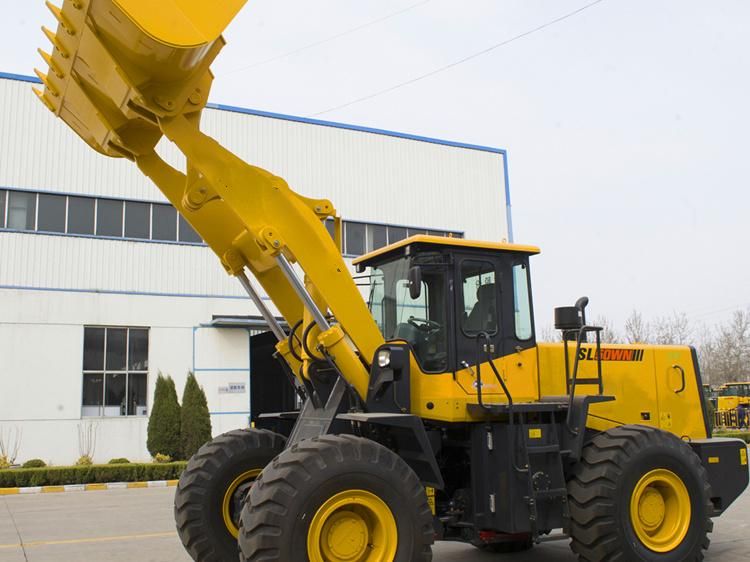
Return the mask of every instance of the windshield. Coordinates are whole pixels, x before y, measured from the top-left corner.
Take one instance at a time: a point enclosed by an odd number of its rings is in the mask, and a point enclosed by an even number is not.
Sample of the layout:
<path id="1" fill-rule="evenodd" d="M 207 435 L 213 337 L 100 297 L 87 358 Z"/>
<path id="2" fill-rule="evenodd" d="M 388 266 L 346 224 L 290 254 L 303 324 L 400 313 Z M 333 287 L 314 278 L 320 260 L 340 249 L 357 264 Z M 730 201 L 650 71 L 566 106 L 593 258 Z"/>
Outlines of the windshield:
<path id="1" fill-rule="evenodd" d="M 371 268 L 370 310 L 385 339 L 401 339 L 410 343 L 418 361 L 425 372 L 443 372 L 447 371 L 446 290 L 446 270 L 439 253 L 424 253 L 413 258 L 403 257 Z M 417 298 L 412 298 L 410 294 L 409 271 L 412 266 L 418 266 L 421 271 L 421 289 Z"/>

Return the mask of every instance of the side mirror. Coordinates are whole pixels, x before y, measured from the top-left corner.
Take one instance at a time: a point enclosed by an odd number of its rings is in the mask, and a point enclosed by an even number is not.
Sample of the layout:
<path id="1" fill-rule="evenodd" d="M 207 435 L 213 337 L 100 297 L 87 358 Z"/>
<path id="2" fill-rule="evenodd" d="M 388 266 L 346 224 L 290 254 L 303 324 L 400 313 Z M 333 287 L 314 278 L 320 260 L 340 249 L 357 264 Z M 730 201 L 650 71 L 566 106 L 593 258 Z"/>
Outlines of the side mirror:
<path id="1" fill-rule="evenodd" d="M 421 295 L 422 278 L 421 269 L 419 266 L 412 266 L 409 270 L 408 276 L 409 286 L 409 290 L 410 298 L 414 300 L 418 299 Z"/>

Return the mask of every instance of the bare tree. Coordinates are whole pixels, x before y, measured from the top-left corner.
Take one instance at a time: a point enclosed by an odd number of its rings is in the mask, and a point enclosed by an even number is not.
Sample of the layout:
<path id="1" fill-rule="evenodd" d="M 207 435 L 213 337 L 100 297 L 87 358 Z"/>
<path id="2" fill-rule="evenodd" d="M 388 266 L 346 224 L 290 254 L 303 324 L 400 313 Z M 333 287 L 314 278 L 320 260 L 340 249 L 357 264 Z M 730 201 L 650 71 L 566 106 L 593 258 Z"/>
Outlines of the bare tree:
<path id="1" fill-rule="evenodd" d="M 652 323 L 653 339 L 653 343 L 660 345 L 687 345 L 691 343 L 692 333 L 692 327 L 686 314 L 682 313 L 673 312 L 672 315 L 658 318 Z"/>
<path id="2" fill-rule="evenodd" d="M 76 464 L 83 465 L 91 464 L 96 446 L 97 433 L 98 429 L 98 424 L 94 422 L 88 421 L 78 425 L 78 438 L 79 452 L 80 456 Z"/>
<path id="3" fill-rule="evenodd" d="M 11 466 L 15 463 L 21 444 L 23 432 L 19 427 L 11 427 L 6 431 L 4 428 L 0 427 L 0 468 Z"/>
<path id="4" fill-rule="evenodd" d="M 559 331 L 554 329 L 549 325 L 544 325 L 537 336 L 537 341 L 542 342 L 561 342 L 561 335 Z"/>
<path id="5" fill-rule="evenodd" d="M 715 353 L 713 359 L 718 376 L 725 382 L 734 382 L 747 380 L 750 376 L 750 309 L 735 311 L 730 319 L 716 328 L 716 340 L 714 345 Z"/>
<path id="6" fill-rule="evenodd" d="M 612 324 L 606 316 L 597 316 L 591 324 L 602 327 L 601 338 L 601 343 L 617 343 L 622 341 L 622 339 Z M 593 339 L 592 335 L 591 339 Z"/>
<path id="7" fill-rule="evenodd" d="M 723 384 L 725 381 L 722 374 L 718 370 L 716 362 L 717 355 L 716 344 L 716 339 L 714 335 L 714 331 L 705 324 L 702 324 L 694 330 L 694 339 L 698 356 L 700 369 L 704 382 L 715 385 Z"/>
<path id="8" fill-rule="evenodd" d="M 624 329 L 625 342 L 633 344 L 638 343 L 650 343 L 652 338 L 650 327 L 650 324 L 644 321 L 640 312 L 634 309 L 633 310 L 625 322 Z"/>

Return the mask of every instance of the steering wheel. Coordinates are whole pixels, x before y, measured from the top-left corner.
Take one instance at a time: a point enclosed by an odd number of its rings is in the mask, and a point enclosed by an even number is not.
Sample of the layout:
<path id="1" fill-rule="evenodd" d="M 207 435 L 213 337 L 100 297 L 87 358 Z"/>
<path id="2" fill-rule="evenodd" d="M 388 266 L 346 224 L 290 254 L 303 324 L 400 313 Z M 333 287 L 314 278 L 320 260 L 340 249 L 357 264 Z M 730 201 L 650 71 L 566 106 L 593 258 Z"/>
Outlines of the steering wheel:
<path id="1" fill-rule="evenodd" d="M 408 323 L 416 328 L 421 331 L 429 333 L 435 332 L 442 329 L 442 325 L 437 322 L 427 319 L 412 317 L 408 318 Z"/>

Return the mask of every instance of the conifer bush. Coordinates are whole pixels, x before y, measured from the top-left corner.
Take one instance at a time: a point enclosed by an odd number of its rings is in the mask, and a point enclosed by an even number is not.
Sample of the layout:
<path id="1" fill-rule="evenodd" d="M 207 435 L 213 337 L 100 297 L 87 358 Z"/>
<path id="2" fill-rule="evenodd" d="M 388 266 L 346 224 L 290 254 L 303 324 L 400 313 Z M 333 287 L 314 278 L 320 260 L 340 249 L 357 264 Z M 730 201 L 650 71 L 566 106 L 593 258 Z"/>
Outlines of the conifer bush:
<path id="1" fill-rule="evenodd" d="M 152 457 L 159 455 L 164 455 L 174 459 L 181 459 L 180 431 L 181 421 L 181 409 L 178 401 L 174 382 L 171 377 L 165 377 L 160 373 L 157 379 L 153 403 L 147 429 L 147 448 Z"/>
<path id="2" fill-rule="evenodd" d="M 183 394 L 181 414 L 181 436 L 182 458 L 187 459 L 191 458 L 201 446 L 212 439 L 212 430 L 206 395 L 198 383 L 193 373 L 189 372 Z"/>

